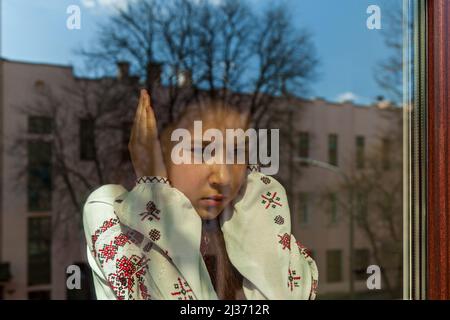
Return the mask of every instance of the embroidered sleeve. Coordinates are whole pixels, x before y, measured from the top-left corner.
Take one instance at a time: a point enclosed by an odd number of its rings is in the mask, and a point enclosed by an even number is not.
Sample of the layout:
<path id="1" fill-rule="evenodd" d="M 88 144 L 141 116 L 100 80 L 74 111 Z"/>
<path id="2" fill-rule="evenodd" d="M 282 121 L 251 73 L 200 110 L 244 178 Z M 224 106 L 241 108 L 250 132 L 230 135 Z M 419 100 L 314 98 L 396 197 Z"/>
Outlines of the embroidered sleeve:
<path id="1" fill-rule="evenodd" d="M 88 260 L 93 272 L 97 299 L 116 299 L 120 300 L 151 299 L 152 297 L 149 291 L 151 284 L 151 279 L 148 274 L 148 266 L 146 258 L 141 247 L 143 243 L 143 237 L 135 231 L 121 224 L 114 212 L 113 203 L 116 197 L 126 191 L 123 187 L 116 185 L 105 185 L 92 192 L 86 202 L 83 212 L 83 221 L 88 250 Z"/>
<path id="2" fill-rule="evenodd" d="M 144 177 L 137 180 L 135 187 L 129 192 L 123 193 L 114 200 L 114 210 L 122 224 L 138 232 L 156 248 L 174 265 L 180 273 L 180 279 L 188 289 L 180 291 L 190 299 L 198 299 L 215 296 L 210 278 L 203 277 L 208 273 L 200 254 L 201 219 L 189 200 L 184 194 L 177 189 L 172 187 L 167 179 L 159 177 Z M 175 293 L 171 294 L 172 298 L 182 297 Z M 178 287 L 178 281 L 174 286 Z"/>
<path id="3" fill-rule="evenodd" d="M 241 195 L 236 201 L 233 213 L 221 216 L 222 229 L 230 259 L 244 277 L 243 289 L 247 299 L 314 299 L 318 282 L 318 274 L 316 265 L 306 249 L 295 238 L 291 233 L 290 212 L 285 190 L 280 183 L 273 178 L 253 170 L 249 172 L 247 184 Z"/>
<path id="4" fill-rule="evenodd" d="M 175 241 L 181 241 L 191 239 L 194 229 L 199 232 L 198 237 L 200 237 L 201 224 L 201 220 L 189 200 L 185 195 L 176 189 L 171 187 L 167 178 L 157 177 L 144 177 L 137 179 L 135 187 L 129 192 L 124 193 L 114 199 L 114 209 L 121 223 L 135 230 L 162 248 L 173 247 L 169 245 Z M 183 223 L 180 223 L 181 214 L 183 217 Z M 170 258 L 170 253 L 166 252 Z"/>

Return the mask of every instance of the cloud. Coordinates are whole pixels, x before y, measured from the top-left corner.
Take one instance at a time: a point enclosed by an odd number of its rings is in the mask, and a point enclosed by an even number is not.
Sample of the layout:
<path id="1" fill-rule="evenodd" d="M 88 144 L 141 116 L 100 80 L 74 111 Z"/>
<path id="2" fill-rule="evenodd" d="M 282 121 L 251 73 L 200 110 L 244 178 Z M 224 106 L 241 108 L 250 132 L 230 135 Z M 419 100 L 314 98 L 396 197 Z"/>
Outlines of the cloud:
<path id="1" fill-rule="evenodd" d="M 127 5 L 134 2 L 139 1 L 143 1 L 141 0 L 81 0 L 81 4 L 86 8 L 91 9 L 103 9 L 110 10 L 110 11 L 114 9 L 126 9 Z M 223 2 L 223 0 L 209 0 L 209 3 L 215 6 L 220 6 Z M 194 4 L 198 4 L 203 0 L 191 0 Z"/>
<path id="2" fill-rule="evenodd" d="M 120 9 L 124 9 L 128 6 L 126 5 L 137 0 L 81 0 L 82 5 L 87 8 L 90 9 L 98 8 L 109 9 L 114 9 L 118 8 Z"/>
<path id="3" fill-rule="evenodd" d="M 92 8 L 96 6 L 96 0 L 81 0 L 82 5 L 86 7 L 87 8 Z"/>
<path id="4" fill-rule="evenodd" d="M 351 101 L 355 102 L 361 98 L 355 94 L 351 92 L 344 92 L 346 93 L 339 94 L 336 99 L 336 100 L 340 103 L 347 101 Z"/>

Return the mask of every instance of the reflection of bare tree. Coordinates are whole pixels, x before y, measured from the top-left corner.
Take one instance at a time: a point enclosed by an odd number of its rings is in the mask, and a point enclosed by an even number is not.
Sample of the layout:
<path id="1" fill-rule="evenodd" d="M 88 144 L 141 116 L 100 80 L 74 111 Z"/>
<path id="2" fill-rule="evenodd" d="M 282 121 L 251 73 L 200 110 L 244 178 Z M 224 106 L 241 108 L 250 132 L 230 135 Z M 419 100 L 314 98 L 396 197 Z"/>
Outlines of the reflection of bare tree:
<path id="1" fill-rule="evenodd" d="M 337 187 L 340 193 L 352 196 L 339 199 L 339 203 L 347 217 L 351 216 L 356 223 L 356 227 L 369 242 L 373 262 L 382 268 L 381 274 L 386 292 L 394 298 L 401 297 L 402 283 L 403 279 L 402 274 L 403 259 L 402 254 L 402 221 L 403 213 L 402 209 L 403 201 L 402 197 L 403 179 L 402 173 L 403 168 L 402 147 L 402 110 L 397 107 L 393 107 L 382 111 L 385 118 L 390 121 L 390 129 L 381 131 L 377 138 L 377 142 L 368 152 L 364 159 L 364 168 L 346 174 L 346 179 Z"/>
<path id="2" fill-rule="evenodd" d="M 248 107 L 258 123 L 269 109 L 275 96 L 290 95 L 299 95 L 307 88 L 306 84 L 312 80 L 317 62 L 310 35 L 304 30 L 294 27 L 286 9 L 280 6 L 266 10 L 263 14 L 254 14 L 244 1 L 228 0 L 219 5 L 213 5 L 206 1 L 172 0 L 174 1 L 141 1 L 129 4 L 127 10 L 119 10 L 118 14 L 100 28 L 98 45 L 81 51 L 95 65 L 112 65 L 121 60 L 130 61 L 134 73 L 145 79 L 146 85 L 152 91 L 158 84 L 158 75 L 160 69 L 162 83 L 168 88 L 167 99 L 163 99 L 160 104 L 168 121 L 172 120 L 175 113 L 174 108 L 181 101 L 186 102 L 203 94 L 229 101 L 242 101 Z"/>
<path id="3" fill-rule="evenodd" d="M 402 236 L 403 174 L 403 134 L 402 111 L 394 107 L 389 113 L 387 109 L 384 116 L 393 124 L 389 132 L 384 132 L 380 139 L 381 143 L 379 147 L 372 151 L 369 162 L 370 170 L 362 176 L 360 182 L 370 197 L 369 204 L 371 217 L 364 219 L 360 225 L 370 241 L 375 261 L 381 266 L 392 266 L 392 272 L 383 272 L 383 279 L 387 289 L 393 297 L 401 297 L 402 281 L 402 245 L 403 241 Z M 406 32 L 412 30 L 412 24 L 404 25 L 402 1 L 390 1 L 384 3 L 384 27 L 382 33 L 386 46 L 391 54 L 375 68 L 375 79 L 386 94 L 396 106 L 401 106 L 403 97 L 403 65 L 409 61 L 403 61 L 403 40 Z M 390 257 L 386 252 L 391 252 Z M 405 26 L 410 30 L 404 30 Z"/>
<path id="4" fill-rule="evenodd" d="M 390 55 L 375 68 L 375 79 L 378 84 L 392 101 L 399 105 L 401 104 L 403 96 L 403 44 L 404 26 L 402 5 L 402 1 L 389 1 L 384 3 L 383 17 L 383 29 L 381 30 L 384 40 L 386 46 L 390 52 Z M 412 25 L 406 26 L 411 29 Z"/>
<path id="5" fill-rule="evenodd" d="M 134 110 L 134 106 L 135 92 L 129 88 L 137 86 L 134 79 L 123 80 L 104 78 L 100 80 L 82 79 L 68 79 L 62 87 L 51 87 L 44 85 L 37 89 L 39 98 L 31 105 L 27 105 L 20 108 L 21 113 L 27 116 L 40 116 L 52 120 L 51 134 L 46 136 L 23 134 L 17 136 L 10 152 L 13 155 L 30 159 L 43 157 L 39 153 L 51 151 L 51 174 L 52 186 L 51 209 L 54 213 L 54 227 L 74 219 L 79 222 L 79 214 L 82 210 L 82 206 L 88 193 L 98 186 L 107 183 L 116 183 L 122 181 L 121 174 L 125 174 L 121 146 L 122 122 L 129 117 Z M 82 120 L 87 126 L 87 130 L 91 129 L 94 134 L 87 143 L 87 154 L 83 155 L 85 161 L 80 161 L 80 134 L 83 129 L 79 127 Z M 50 144 L 47 150 L 33 150 L 33 154 L 27 154 L 27 144 L 31 141 L 42 141 Z M 18 181 L 27 181 L 30 177 L 27 167 L 17 168 Z"/>
<path id="6" fill-rule="evenodd" d="M 241 1 L 227 0 L 217 7 L 205 1 L 174 0 L 170 1 L 140 1 L 130 3 L 126 10 L 121 10 L 100 27 L 96 44 L 81 51 L 91 71 L 103 75 L 94 79 L 68 79 L 63 88 L 45 87 L 40 89 L 40 99 L 34 104 L 23 109 L 25 115 L 43 115 L 53 120 L 54 125 L 50 139 L 52 154 L 52 179 L 55 221 L 60 222 L 79 217 L 86 195 L 97 186 L 108 183 L 122 183 L 132 176 L 130 162 L 123 155 L 127 140 L 126 126 L 130 127 L 136 103 L 137 88 L 144 83 L 150 90 L 160 124 L 175 119 L 179 107 L 204 95 L 242 104 L 252 112 L 259 126 L 277 97 L 295 96 L 305 91 L 308 82 L 312 80 L 317 62 L 310 37 L 305 31 L 294 27 L 284 7 L 271 8 L 260 15 L 255 14 Z M 86 161 L 80 161 L 79 140 L 90 143 Z M 95 134 L 90 138 L 81 136 L 80 119 Z M 23 152 L 27 139 L 20 137 L 13 152 Z M 115 72 L 120 65 L 120 78 L 106 76 Z"/>

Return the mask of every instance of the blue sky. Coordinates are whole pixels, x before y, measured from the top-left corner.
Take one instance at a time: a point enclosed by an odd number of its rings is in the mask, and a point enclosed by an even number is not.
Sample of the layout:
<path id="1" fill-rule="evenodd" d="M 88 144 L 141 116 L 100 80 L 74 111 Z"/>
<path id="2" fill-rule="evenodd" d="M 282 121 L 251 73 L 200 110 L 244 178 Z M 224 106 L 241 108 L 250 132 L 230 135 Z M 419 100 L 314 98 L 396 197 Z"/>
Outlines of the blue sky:
<path id="1" fill-rule="evenodd" d="M 385 6 L 386 1 L 348 0 L 281 0 L 286 3 L 292 16 L 294 24 L 306 28 L 311 32 L 321 63 L 319 69 L 320 77 L 311 87 L 311 95 L 323 97 L 335 102 L 343 95 L 356 97 L 356 101 L 364 104 L 372 102 L 376 96 L 383 93 L 374 80 L 374 66 L 390 54 L 384 45 L 383 38 L 380 30 L 370 30 L 366 28 L 367 7 L 372 4 L 379 5 L 382 13 L 382 28 L 385 10 L 390 9 Z M 88 45 L 90 41 L 95 41 L 95 32 L 97 23 L 105 20 L 112 14 L 111 5 L 138 0 L 0 0 L 2 4 L 1 35 L 1 57 L 13 60 L 59 64 L 81 66 L 82 62 L 74 52 L 77 48 Z M 67 15 L 66 10 L 71 3 L 81 7 L 81 30 L 67 30 L 66 25 Z M 265 0 L 249 0 L 258 8 L 278 2 Z M 389 0 L 393 2 L 402 0 Z"/>

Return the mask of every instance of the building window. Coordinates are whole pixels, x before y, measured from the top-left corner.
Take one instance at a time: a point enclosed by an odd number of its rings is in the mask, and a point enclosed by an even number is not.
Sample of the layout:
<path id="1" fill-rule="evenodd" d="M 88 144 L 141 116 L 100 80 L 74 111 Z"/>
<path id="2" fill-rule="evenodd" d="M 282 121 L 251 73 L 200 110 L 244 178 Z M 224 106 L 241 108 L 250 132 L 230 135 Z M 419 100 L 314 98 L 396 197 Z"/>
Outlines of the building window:
<path id="1" fill-rule="evenodd" d="M 92 119 L 81 119 L 80 122 L 80 160 L 95 160 L 95 121 Z"/>
<path id="2" fill-rule="evenodd" d="M 307 132 L 300 132 L 299 137 L 299 149 L 298 156 L 302 158 L 309 158 L 309 133 Z M 302 166 L 307 166 L 307 163 L 305 162 L 301 162 Z"/>
<path id="3" fill-rule="evenodd" d="M 342 281 L 342 251 L 340 250 L 327 250 L 326 255 L 326 266 L 327 270 L 326 274 L 327 282 L 330 283 L 338 282 Z"/>
<path id="4" fill-rule="evenodd" d="M 35 140 L 33 141 L 28 141 L 28 162 L 27 183 L 28 211 L 46 211 L 51 210 L 52 194 L 52 165 L 51 161 L 52 157 L 52 146 L 50 142 L 40 141 Z"/>
<path id="5" fill-rule="evenodd" d="M 365 138 L 362 136 L 357 136 L 356 139 L 356 165 L 357 169 L 363 169 L 365 164 L 364 162 L 365 152 Z"/>
<path id="6" fill-rule="evenodd" d="M 53 131 L 53 120 L 51 117 L 41 116 L 29 116 L 28 119 L 28 133 L 33 134 L 51 134 Z"/>
<path id="7" fill-rule="evenodd" d="M 28 299 L 31 300 L 50 300 L 50 291 L 46 290 L 42 290 L 38 291 L 30 291 L 28 294 Z"/>
<path id="8" fill-rule="evenodd" d="M 330 193 L 329 200 L 330 220 L 330 224 L 335 224 L 337 223 L 338 207 L 338 201 L 337 194 L 333 193 L 331 195 Z"/>
<path id="9" fill-rule="evenodd" d="M 329 163 L 332 165 L 337 166 L 338 164 L 338 138 L 337 134 L 329 134 L 328 139 L 328 151 Z"/>
<path id="10" fill-rule="evenodd" d="M 303 193 L 299 193 L 298 198 L 299 218 L 299 223 L 303 225 L 308 224 L 309 220 L 309 213 L 310 215 L 309 208 L 309 194 L 307 193 L 301 192 Z"/>
<path id="11" fill-rule="evenodd" d="M 367 249 L 356 249 L 354 252 L 354 267 L 355 279 L 359 281 L 362 281 L 367 279 L 367 268 L 370 264 L 370 251 Z"/>
<path id="12" fill-rule="evenodd" d="M 28 285 L 49 284 L 51 281 L 51 217 L 30 217 L 28 220 Z"/>

